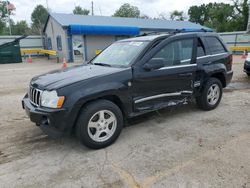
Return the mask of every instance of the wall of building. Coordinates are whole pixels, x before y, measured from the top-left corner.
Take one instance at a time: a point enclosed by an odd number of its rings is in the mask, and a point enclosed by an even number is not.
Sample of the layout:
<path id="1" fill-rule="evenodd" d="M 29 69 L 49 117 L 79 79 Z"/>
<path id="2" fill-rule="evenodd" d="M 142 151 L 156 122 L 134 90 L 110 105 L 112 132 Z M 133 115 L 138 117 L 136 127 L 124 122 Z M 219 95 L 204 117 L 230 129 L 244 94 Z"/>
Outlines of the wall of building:
<path id="1" fill-rule="evenodd" d="M 87 61 L 93 58 L 96 54 L 96 50 L 102 50 L 104 49 L 111 44 L 116 41 L 116 37 L 115 36 L 97 35 L 86 35 L 88 36 L 84 36 L 84 46 L 86 55 L 85 58 Z"/>
<path id="2" fill-rule="evenodd" d="M 52 51 L 53 50 L 54 50 L 58 52 L 59 58 L 64 58 L 69 59 L 68 48 L 68 42 L 67 31 L 62 28 L 60 24 L 58 24 L 51 16 L 48 21 L 47 26 L 45 32 L 46 48 L 48 48 L 48 38 L 52 39 L 51 40 Z M 57 37 L 59 36 L 61 37 L 62 49 L 58 49 L 57 42 Z"/>
<path id="3" fill-rule="evenodd" d="M 20 39 L 20 44 L 21 48 L 42 48 L 44 47 L 43 43 L 44 38 L 40 36 L 29 36 L 25 38 L 21 40 Z M 10 42 L 16 39 L 17 38 L 22 37 L 20 36 L 15 36 L 17 35 L 13 36 L 13 35 L 11 36 L 0 36 L 0 44 L 7 43 L 5 42 Z"/>

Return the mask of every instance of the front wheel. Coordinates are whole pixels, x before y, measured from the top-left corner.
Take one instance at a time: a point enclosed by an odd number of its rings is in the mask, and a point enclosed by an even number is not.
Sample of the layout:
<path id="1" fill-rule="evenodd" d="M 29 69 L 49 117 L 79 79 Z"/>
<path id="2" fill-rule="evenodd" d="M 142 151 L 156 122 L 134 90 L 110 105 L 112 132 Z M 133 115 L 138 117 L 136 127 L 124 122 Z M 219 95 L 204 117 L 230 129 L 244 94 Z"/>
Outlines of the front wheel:
<path id="1" fill-rule="evenodd" d="M 197 104 L 201 109 L 206 110 L 212 110 L 216 108 L 219 104 L 221 100 L 223 89 L 222 91 L 222 86 L 221 81 L 216 78 L 210 78 L 207 82 L 200 96 L 199 95 L 196 99 Z"/>
<path id="2" fill-rule="evenodd" d="M 122 113 L 118 106 L 110 101 L 104 100 L 98 100 L 88 104 L 88 105 L 84 106 L 79 115 L 77 122 L 76 129 L 76 133 L 79 140 L 85 145 L 90 148 L 94 149 L 98 149 L 106 147 L 112 144 L 119 136 L 123 126 L 123 118 Z"/>

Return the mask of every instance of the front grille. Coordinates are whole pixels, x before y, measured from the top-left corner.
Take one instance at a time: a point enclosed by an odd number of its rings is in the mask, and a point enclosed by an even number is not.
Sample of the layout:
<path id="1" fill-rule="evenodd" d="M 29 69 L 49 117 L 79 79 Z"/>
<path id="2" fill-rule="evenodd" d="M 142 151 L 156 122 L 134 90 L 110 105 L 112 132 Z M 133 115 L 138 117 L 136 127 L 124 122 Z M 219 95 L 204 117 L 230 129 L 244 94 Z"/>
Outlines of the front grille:
<path id="1" fill-rule="evenodd" d="M 29 93 L 29 98 L 32 104 L 37 105 L 35 106 L 40 106 L 41 102 L 41 95 L 42 91 L 38 89 L 31 87 L 30 86 Z"/>

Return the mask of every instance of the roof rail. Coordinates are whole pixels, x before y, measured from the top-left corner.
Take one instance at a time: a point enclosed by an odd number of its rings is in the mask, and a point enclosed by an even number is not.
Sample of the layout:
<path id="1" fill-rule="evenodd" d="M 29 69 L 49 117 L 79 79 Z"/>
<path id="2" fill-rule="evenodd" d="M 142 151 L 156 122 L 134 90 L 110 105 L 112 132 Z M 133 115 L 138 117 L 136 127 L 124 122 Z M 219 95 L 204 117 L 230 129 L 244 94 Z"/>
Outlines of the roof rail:
<path id="1" fill-rule="evenodd" d="M 164 34 L 162 32 L 153 31 L 153 32 L 146 33 L 142 33 L 142 34 L 135 36 L 138 37 L 151 35 L 162 34 Z"/>
<path id="2" fill-rule="evenodd" d="M 173 34 L 182 33 L 197 32 L 215 32 L 211 29 L 207 29 L 203 28 L 199 29 L 188 28 L 185 28 L 181 29 L 176 29 L 171 31 L 165 32 L 161 32 L 155 31 L 147 33 L 144 33 L 136 36 L 136 37 L 147 36 L 151 35 L 164 34 Z"/>
<path id="3" fill-rule="evenodd" d="M 203 29 L 205 28 L 198 29 L 188 28 L 184 28 L 182 29 L 175 29 L 177 30 L 173 31 L 174 35 L 176 33 L 180 33 L 195 32 L 213 32 L 213 30 L 211 29 Z"/>

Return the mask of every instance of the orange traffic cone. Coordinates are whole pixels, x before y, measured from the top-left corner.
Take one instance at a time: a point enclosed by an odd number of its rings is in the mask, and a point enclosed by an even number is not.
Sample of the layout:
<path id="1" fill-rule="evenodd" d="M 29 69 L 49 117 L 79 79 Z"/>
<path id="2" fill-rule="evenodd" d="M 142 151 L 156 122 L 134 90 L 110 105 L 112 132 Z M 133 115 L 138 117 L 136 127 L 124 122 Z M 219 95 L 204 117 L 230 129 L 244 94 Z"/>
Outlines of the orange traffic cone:
<path id="1" fill-rule="evenodd" d="M 31 56 L 30 54 L 27 60 L 28 63 L 32 63 L 33 61 Z"/>
<path id="2" fill-rule="evenodd" d="M 62 67 L 63 69 L 68 67 L 66 59 L 67 58 L 63 58 L 63 66 Z"/>
<path id="3" fill-rule="evenodd" d="M 245 50 L 244 50 L 241 58 L 244 59 L 246 59 L 247 55 L 247 51 Z"/>

